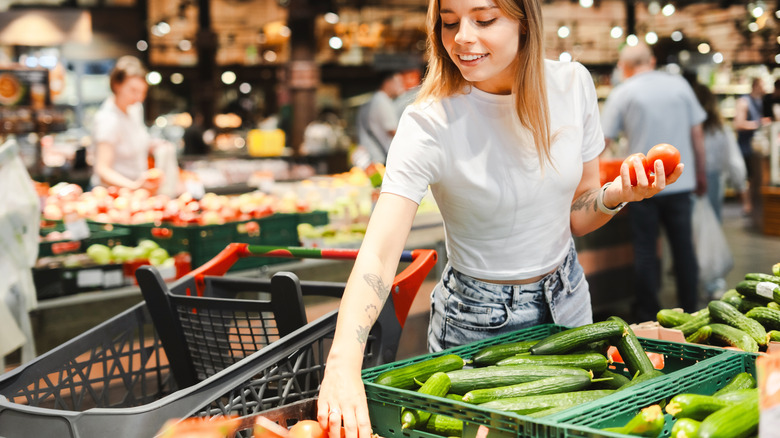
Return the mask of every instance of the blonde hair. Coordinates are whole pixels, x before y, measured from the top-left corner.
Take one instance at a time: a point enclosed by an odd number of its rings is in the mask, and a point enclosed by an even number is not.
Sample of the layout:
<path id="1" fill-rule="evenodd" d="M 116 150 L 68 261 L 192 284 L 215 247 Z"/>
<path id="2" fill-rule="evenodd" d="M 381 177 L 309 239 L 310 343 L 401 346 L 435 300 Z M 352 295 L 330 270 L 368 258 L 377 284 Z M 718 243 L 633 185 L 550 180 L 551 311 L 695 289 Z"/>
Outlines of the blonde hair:
<path id="1" fill-rule="evenodd" d="M 532 136 L 542 168 L 550 160 L 551 138 L 550 118 L 544 71 L 544 39 L 541 6 L 538 0 L 494 0 L 497 6 L 509 17 L 518 21 L 520 27 L 519 44 L 516 62 L 518 69 L 512 91 L 515 97 L 515 110 L 522 125 L 529 130 Z M 439 0 L 430 0 L 426 21 L 428 38 L 428 70 L 423 81 L 417 100 L 438 99 L 454 95 L 461 92 L 468 83 L 450 58 L 441 40 L 442 23 L 439 12 L 440 6 Z"/>
<path id="2" fill-rule="evenodd" d="M 147 71 L 140 60 L 136 57 L 127 55 L 119 58 L 116 63 L 109 76 L 111 90 L 116 93 L 116 87 L 120 85 L 130 77 L 139 77 L 145 79 Z"/>

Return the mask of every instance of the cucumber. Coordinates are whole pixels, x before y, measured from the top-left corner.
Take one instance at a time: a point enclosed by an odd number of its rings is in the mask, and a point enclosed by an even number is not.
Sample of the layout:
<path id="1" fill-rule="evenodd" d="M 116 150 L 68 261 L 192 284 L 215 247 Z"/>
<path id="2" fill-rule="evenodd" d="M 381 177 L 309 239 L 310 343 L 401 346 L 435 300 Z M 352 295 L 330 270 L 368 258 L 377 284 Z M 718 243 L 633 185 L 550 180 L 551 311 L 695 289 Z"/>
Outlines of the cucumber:
<path id="1" fill-rule="evenodd" d="M 758 394 L 758 388 L 746 388 L 735 390 L 718 395 L 714 396 L 731 404 L 737 404 L 742 403 L 750 399 Z"/>
<path id="2" fill-rule="evenodd" d="M 442 372 L 436 372 L 428 378 L 422 386 L 418 389 L 418 393 L 442 397 L 446 395 L 450 389 L 450 380 L 446 373 Z M 413 429 L 426 424 L 431 414 L 430 413 L 409 408 L 403 408 L 401 414 L 402 429 Z"/>
<path id="3" fill-rule="evenodd" d="M 588 353 L 569 354 L 559 355 L 544 355 L 540 356 L 532 355 L 518 355 L 498 361 L 498 366 L 515 365 L 548 365 L 557 366 L 576 367 L 592 371 L 595 375 L 602 372 L 608 367 L 608 360 L 604 355 L 593 352 Z"/>
<path id="4" fill-rule="evenodd" d="M 732 346 L 747 352 L 754 353 L 758 352 L 758 345 L 754 339 L 748 334 L 741 330 L 725 324 L 715 323 L 710 324 L 712 331 L 710 338 L 711 341 L 718 345 Z"/>
<path id="5" fill-rule="evenodd" d="M 657 438 L 663 430 L 665 422 L 665 418 L 662 410 L 659 405 L 652 405 L 643 409 L 624 426 L 608 428 L 602 430 L 628 435 Z"/>
<path id="6" fill-rule="evenodd" d="M 611 316 L 606 320 L 620 322 L 623 326 L 623 334 L 613 339 L 612 343 L 616 347 L 631 375 L 642 374 L 646 374 L 653 371 L 654 367 L 633 331 L 623 319 L 615 316 Z"/>
<path id="7" fill-rule="evenodd" d="M 776 330 L 780 329 L 780 310 L 776 310 L 768 307 L 754 307 L 747 312 L 746 316 L 758 322 L 767 330 Z"/>
<path id="8" fill-rule="evenodd" d="M 514 365 L 494 366 L 456 370 L 447 372 L 451 382 L 451 393 L 464 394 L 470 391 L 487 388 L 491 388 L 529 382 L 549 377 L 568 375 L 581 376 L 591 379 L 592 373 L 582 368 L 526 364 L 527 365 Z"/>
<path id="9" fill-rule="evenodd" d="M 755 433 L 758 427 L 759 419 L 758 393 L 756 392 L 755 396 L 740 403 L 735 404 L 725 409 L 718 410 L 704 419 L 699 427 L 698 434 L 698 438 L 745 438 L 750 436 Z"/>
<path id="10" fill-rule="evenodd" d="M 528 352 L 532 346 L 538 342 L 538 340 L 533 340 L 531 341 L 526 341 L 488 346 L 483 348 L 476 352 L 472 359 L 474 364 L 477 366 L 482 366 L 495 365 L 499 360 L 519 354 Z"/>
<path id="11" fill-rule="evenodd" d="M 572 408 L 572 405 L 560 405 L 562 406 L 557 406 L 530 413 L 524 415 L 528 416 L 532 418 L 540 418 L 558 413 L 559 412 Z"/>
<path id="12" fill-rule="evenodd" d="M 502 411 L 510 411 L 519 414 L 527 414 L 555 407 L 568 406 L 573 406 L 593 401 L 614 393 L 614 390 L 586 390 L 573 392 L 554 394 L 538 395 L 510 398 L 496 400 L 478 405 L 481 407 Z"/>
<path id="13" fill-rule="evenodd" d="M 598 382 L 593 383 L 592 387 L 595 389 L 618 389 L 623 386 L 629 383 L 630 379 L 622 374 L 611 371 L 607 369 L 598 376 Z"/>
<path id="14" fill-rule="evenodd" d="M 751 374 L 747 372 L 741 372 L 732 377 L 726 385 L 720 389 L 716 391 L 713 395 L 717 397 L 727 393 L 739 390 L 756 388 L 757 383 L 755 378 Z"/>
<path id="15" fill-rule="evenodd" d="M 767 307 L 774 310 L 780 310 L 780 303 L 778 303 L 774 301 L 770 301 L 766 306 Z"/>
<path id="16" fill-rule="evenodd" d="M 611 344 L 609 340 L 605 339 L 603 340 L 591 342 L 580 348 L 571 351 L 571 353 L 580 353 L 595 352 L 607 356 Z"/>
<path id="17" fill-rule="evenodd" d="M 675 329 L 681 330 L 684 336 L 688 336 L 695 332 L 695 331 L 711 322 L 708 307 L 698 311 L 693 314 L 693 318 L 687 322 L 679 326 L 673 328 Z"/>
<path id="18" fill-rule="evenodd" d="M 743 314 L 754 308 L 762 308 L 767 306 L 771 301 L 761 298 L 744 297 L 736 308 Z"/>
<path id="19" fill-rule="evenodd" d="M 715 320 L 739 329 L 749 334 L 755 340 L 758 345 L 766 345 L 766 330 L 759 322 L 744 315 L 737 309 L 725 302 L 716 300 L 709 303 L 708 307 L 711 317 Z"/>
<path id="20" fill-rule="evenodd" d="M 693 315 L 684 312 L 680 310 L 668 309 L 662 309 L 657 312 L 657 320 L 662 327 L 670 328 L 678 326 L 688 321 L 693 318 Z"/>
<path id="21" fill-rule="evenodd" d="M 560 376 L 550 377 L 530 382 L 521 383 L 513 385 L 482 389 L 470 391 L 463 396 L 463 401 L 471 403 L 480 404 L 499 399 L 533 395 L 552 394 L 582 390 L 588 387 L 591 383 L 590 377 L 582 375 L 562 375 Z"/>
<path id="22" fill-rule="evenodd" d="M 671 430 L 670 438 L 693 438 L 697 437 L 699 428 L 702 422 L 688 418 L 679 418 L 674 424 Z"/>
<path id="23" fill-rule="evenodd" d="M 739 282 L 736 286 L 737 291 L 747 297 L 759 297 L 775 301 L 776 302 L 780 302 L 780 286 L 772 282 L 764 282 L 753 280 L 744 280 Z"/>
<path id="24" fill-rule="evenodd" d="M 702 344 L 706 342 L 709 338 L 711 336 L 712 330 L 710 326 L 703 326 L 692 334 L 686 337 L 686 342 L 693 343 Z"/>
<path id="25" fill-rule="evenodd" d="M 683 393 L 673 397 L 665 408 L 667 413 L 677 418 L 690 418 L 701 421 L 711 414 L 730 405 L 728 401 L 720 399 L 710 395 L 706 395 L 687 393 Z"/>
<path id="26" fill-rule="evenodd" d="M 664 373 L 658 370 L 653 370 L 652 372 L 644 374 L 640 374 L 635 377 L 628 383 L 622 386 L 617 390 L 621 391 L 627 389 L 639 384 L 657 377 L 660 377 L 664 375 Z"/>
<path id="27" fill-rule="evenodd" d="M 778 330 L 770 330 L 767 334 L 767 338 L 768 342 L 780 342 L 780 331 Z"/>
<path id="28" fill-rule="evenodd" d="M 612 338 L 623 335 L 624 327 L 620 322 L 614 321 L 602 321 L 573 328 L 553 334 L 541 340 L 530 348 L 531 355 L 549 355 L 566 353 L 587 346 L 589 343 Z"/>
<path id="29" fill-rule="evenodd" d="M 780 285 L 780 276 L 772 275 L 761 273 L 746 273 L 744 280 L 751 280 L 761 282 L 769 282 L 774 283 Z"/>
<path id="30" fill-rule="evenodd" d="M 416 387 L 415 379 L 424 381 L 437 372 L 445 372 L 460 369 L 464 366 L 465 362 L 460 356 L 453 354 L 447 354 L 407 365 L 394 369 L 383 372 L 375 378 L 375 383 L 396 388 L 411 389 Z"/>
<path id="31" fill-rule="evenodd" d="M 463 432 L 463 421 L 448 416 L 436 414 L 432 414 L 426 423 L 424 428 L 427 432 L 446 437 L 461 437 Z"/>
<path id="32" fill-rule="evenodd" d="M 778 276 L 780 276 L 780 263 L 777 263 L 772 266 L 772 271 L 773 275 Z"/>

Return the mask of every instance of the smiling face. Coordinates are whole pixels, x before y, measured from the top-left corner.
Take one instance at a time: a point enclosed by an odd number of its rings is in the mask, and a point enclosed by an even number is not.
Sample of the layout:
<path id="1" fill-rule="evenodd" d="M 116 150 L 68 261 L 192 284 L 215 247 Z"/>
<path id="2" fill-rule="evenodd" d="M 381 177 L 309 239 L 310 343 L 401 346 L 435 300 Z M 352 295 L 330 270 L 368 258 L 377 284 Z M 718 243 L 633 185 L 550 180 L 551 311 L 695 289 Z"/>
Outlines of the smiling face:
<path id="1" fill-rule="evenodd" d="M 520 32 L 520 22 L 509 17 L 491 0 L 441 0 L 439 10 L 441 21 L 441 41 L 450 58 L 460 71 L 464 78 L 482 91 L 497 94 L 507 94 L 511 93 L 516 71 Z"/>

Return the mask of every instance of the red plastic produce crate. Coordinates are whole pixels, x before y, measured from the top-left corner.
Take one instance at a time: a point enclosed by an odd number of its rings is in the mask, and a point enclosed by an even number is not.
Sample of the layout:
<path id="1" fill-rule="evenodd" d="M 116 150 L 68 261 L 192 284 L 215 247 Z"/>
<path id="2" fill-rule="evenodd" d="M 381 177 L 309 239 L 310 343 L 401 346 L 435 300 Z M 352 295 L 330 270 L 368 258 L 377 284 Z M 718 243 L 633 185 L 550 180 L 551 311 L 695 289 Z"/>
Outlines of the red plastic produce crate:
<path id="1" fill-rule="evenodd" d="M 142 267 L 136 273 L 147 300 L 30 362 L 0 377 L 0 436 L 113 437 L 152 437 L 169 418 L 229 414 L 244 415 L 281 406 L 316 395 L 335 328 L 337 310 L 307 325 L 301 304 L 280 307 L 274 299 L 281 295 L 294 302 L 297 295 L 323 295 L 339 297 L 345 287 L 342 283 L 300 282 L 291 273 L 280 273 L 270 280 L 233 279 L 220 276 L 240 257 L 258 253 L 288 257 L 307 253 L 315 257 L 351 258 L 347 251 L 316 251 L 294 248 L 277 249 L 231 244 L 219 257 L 167 287 L 152 267 Z M 391 295 L 370 334 L 364 357 L 364 368 L 392 361 L 409 308 L 421 284 L 436 261 L 436 251 L 418 250 L 405 253 L 403 260 L 411 262 L 395 279 Z M 270 299 L 251 300 L 231 298 L 248 287 L 271 294 Z M 182 340 L 178 324 L 186 323 L 192 325 Z M 294 329 L 290 322 L 300 315 L 304 325 Z M 273 310 L 257 310 L 255 301 L 261 302 Z M 297 290 L 285 288 L 297 282 Z"/>

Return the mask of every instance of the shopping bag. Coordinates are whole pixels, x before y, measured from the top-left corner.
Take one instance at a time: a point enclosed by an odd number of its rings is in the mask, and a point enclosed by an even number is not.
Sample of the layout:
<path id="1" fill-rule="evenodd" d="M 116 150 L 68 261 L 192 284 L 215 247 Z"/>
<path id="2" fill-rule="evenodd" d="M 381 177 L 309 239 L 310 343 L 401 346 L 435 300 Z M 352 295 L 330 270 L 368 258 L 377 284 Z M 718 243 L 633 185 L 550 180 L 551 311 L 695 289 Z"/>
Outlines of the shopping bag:
<path id="1" fill-rule="evenodd" d="M 721 225 L 717 219 L 711 204 L 706 196 L 697 196 L 694 201 L 692 216 L 693 232 L 695 249 L 699 267 L 699 279 L 704 285 L 712 281 L 724 277 L 734 267 L 734 260 Z"/>

